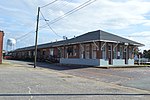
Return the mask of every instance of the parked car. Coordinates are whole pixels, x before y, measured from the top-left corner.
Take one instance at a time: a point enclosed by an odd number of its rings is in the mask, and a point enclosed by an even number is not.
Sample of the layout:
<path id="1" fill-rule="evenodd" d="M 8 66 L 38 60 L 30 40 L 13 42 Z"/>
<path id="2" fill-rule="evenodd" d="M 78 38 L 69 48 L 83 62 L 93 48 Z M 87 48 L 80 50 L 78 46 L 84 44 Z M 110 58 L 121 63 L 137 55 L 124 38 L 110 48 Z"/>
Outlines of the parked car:
<path id="1" fill-rule="evenodd" d="M 5 54 L 4 59 L 12 59 L 12 56 L 10 55 L 6 55 Z"/>

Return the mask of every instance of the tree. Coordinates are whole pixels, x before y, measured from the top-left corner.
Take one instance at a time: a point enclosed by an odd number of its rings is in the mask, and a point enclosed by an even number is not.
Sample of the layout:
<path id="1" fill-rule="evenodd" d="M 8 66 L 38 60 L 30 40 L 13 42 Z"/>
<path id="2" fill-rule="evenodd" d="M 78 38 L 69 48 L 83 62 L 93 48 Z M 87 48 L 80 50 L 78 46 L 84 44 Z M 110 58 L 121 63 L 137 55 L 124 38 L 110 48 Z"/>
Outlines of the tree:
<path id="1" fill-rule="evenodd" d="M 143 57 L 145 58 L 149 58 L 150 60 L 150 50 L 144 50 L 143 53 Z"/>

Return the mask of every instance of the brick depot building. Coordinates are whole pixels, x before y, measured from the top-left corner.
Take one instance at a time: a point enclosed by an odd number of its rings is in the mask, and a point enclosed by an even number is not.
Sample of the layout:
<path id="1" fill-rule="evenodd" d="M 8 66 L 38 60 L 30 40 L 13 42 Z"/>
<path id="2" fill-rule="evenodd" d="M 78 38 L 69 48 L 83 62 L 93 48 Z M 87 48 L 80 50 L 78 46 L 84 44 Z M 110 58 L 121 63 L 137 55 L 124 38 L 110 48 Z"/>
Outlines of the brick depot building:
<path id="1" fill-rule="evenodd" d="M 124 38 L 107 32 L 100 30 L 95 31 L 89 32 L 79 36 L 75 37 L 74 38 L 56 42 L 38 45 L 38 48 L 37 59 L 44 59 L 51 60 L 51 57 L 57 58 L 60 64 L 77 64 L 81 65 L 100 66 L 107 66 L 134 65 L 134 50 L 140 46 L 143 46 L 143 44 Z M 33 59 L 34 57 L 34 46 L 30 46 L 30 47 L 21 48 L 16 50 L 12 52 L 13 56 L 18 59 Z"/>

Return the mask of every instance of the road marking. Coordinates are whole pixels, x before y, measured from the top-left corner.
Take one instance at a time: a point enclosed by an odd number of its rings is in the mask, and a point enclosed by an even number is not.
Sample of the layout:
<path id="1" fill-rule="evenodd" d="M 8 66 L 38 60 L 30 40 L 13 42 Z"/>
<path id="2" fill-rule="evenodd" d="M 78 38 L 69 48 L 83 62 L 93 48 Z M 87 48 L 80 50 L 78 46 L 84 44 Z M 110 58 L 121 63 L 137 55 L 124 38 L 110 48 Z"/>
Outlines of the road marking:
<path id="1" fill-rule="evenodd" d="M 29 90 L 28 93 L 31 94 L 31 89 L 32 88 L 28 87 Z M 32 96 L 28 99 L 31 100 L 32 100 L 33 96 L 31 95 Z"/>

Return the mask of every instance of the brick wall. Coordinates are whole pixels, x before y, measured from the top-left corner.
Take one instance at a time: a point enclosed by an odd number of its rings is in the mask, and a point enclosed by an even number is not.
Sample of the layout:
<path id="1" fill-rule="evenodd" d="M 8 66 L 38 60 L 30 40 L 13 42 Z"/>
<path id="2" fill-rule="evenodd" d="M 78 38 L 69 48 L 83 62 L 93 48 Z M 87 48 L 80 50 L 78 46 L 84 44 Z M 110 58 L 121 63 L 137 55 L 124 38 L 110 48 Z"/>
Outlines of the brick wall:
<path id="1" fill-rule="evenodd" d="M 2 62 L 2 57 L 3 45 L 3 40 L 4 32 L 2 31 L 0 31 L 0 65 Z"/>

